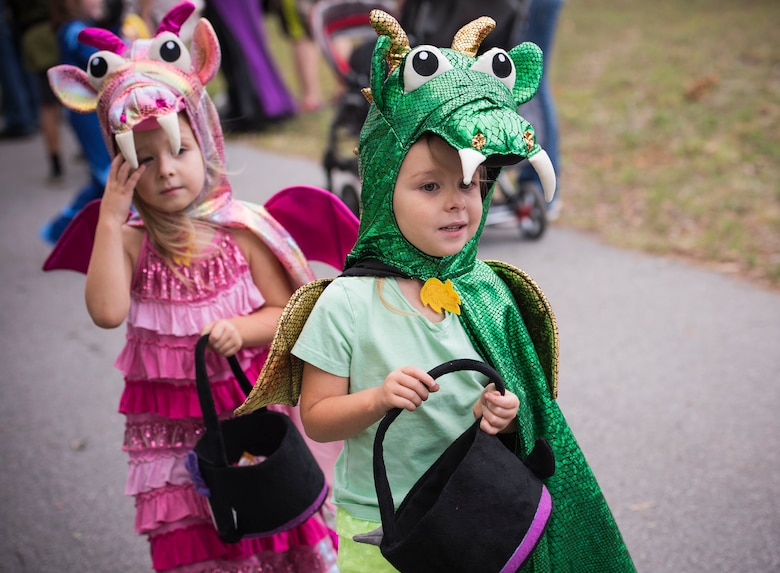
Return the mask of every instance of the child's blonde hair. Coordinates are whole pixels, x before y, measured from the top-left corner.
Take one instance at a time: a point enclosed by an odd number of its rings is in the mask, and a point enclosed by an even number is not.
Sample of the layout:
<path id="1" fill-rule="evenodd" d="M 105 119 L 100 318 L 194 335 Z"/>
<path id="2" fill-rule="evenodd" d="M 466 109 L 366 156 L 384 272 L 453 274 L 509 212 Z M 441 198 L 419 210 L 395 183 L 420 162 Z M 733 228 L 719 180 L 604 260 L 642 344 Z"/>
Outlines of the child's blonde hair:
<path id="1" fill-rule="evenodd" d="M 182 260 L 195 259 L 206 254 L 204 252 L 211 242 L 212 233 L 202 231 L 217 229 L 219 225 L 210 221 L 194 218 L 189 215 L 190 205 L 184 210 L 177 213 L 165 213 L 152 208 L 142 199 L 138 193 L 134 193 L 133 202 L 135 207 L 154 246 L 166 260 L 169 266 L 175 271 L 174 261 L 178 259 Z M 219 180 L 226 171 L 216 159 L 206 162 L 206 175 L 204 185 L 208 186 Z M 187 115 L 183 114 L 185 121 L 189 122 Z M 199 142 L 199 151 L 202 153 Z"/>

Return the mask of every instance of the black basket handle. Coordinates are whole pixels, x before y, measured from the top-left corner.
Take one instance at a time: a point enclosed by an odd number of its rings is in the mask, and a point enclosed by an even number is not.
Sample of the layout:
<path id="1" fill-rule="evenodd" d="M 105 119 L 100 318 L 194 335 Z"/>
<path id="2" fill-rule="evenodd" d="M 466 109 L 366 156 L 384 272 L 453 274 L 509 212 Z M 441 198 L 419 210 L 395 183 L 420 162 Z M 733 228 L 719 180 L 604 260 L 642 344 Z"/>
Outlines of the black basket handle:
<path id="1" fill-rule="evenodd" d="M 391 423 L 399 416 L 403 409 L 399 408 L 394 408 L 387 413 L 378 426 L 375 436 L 373 457 L 375 487 L 377 492 L 380 513 L 385 535 L 394 538 L 394 531 L 395 525 L 393 501 L 383 457 L 383 441 L 387 430 Z M 503 395 L 506 389 L 505 384 L 499 373 L 494 368 L 483 362 L 471 359 L 459 359 L 446 362 L 432 369 L 428 373 L 432 378 L 436 379 L 446 374 L 458 371 L 471 370 L 479 372 L 488 377 L 490 381 L 494 382 L 499 392 Z"/>
<path id="2" fill-rule="evenodd" d="M 195 360 L 196 384 L 206 431 L 205 435 L 209 450 L 213 457 L 215 464 L 227 468 L 228 463 L 225 445 L 210 385 L 205 362 L 205 352 L 209 337 L 209 333 L 200 337 L 195 348 Z M 247 396 L 251 392 L 252 386 L 242 369 L 235 355 L 227 358 L 230 368 L 239 384 Z"/>

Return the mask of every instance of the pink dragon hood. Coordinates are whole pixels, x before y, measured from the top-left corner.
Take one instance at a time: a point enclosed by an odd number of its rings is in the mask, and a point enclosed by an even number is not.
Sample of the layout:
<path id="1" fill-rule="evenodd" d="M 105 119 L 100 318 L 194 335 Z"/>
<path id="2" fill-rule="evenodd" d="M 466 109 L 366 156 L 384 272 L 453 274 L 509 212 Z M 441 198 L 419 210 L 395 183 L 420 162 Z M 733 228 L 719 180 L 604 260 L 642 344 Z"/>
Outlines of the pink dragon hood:
<path id="1" fill-rule="evenodd" d="M 196 8 L 191 2 L 185 1 L 174 6 L 161 22 L 154 37 L 135 41 L 129 45 L 108 30 L 97 28 L 84 29 L 79 35 L 79 41 L 99 49 L 90 59 L 86 71 L 71 65 L 55 66 L 48 71 L 49 81 L 55 94 L 66 107 L 81 113 L 97 112 L 107 147 L 113 156 L 120 152 L 134 168 L 138 167 L 133 131 L 159 127 L 165 131 L 175 153 L 181 148 L 177 113 L 186 113 L 207 165 L 206 181 L 203 190 L 190 208 L 190 217 L 226 226 L 250 229 L 267 244 L 283 264 L 297 287 L 313 280 L 314 276 L 303 254 L 291 236 L 262 206 L 234 199 L 226 171 L 224 140 L 218 113 L 205 87 L 217 74 L 220 64 L 220 46 L 211 24 L 203 17 L 196 23 L 189 51 L 178 35 L 182 25 Z M 133 217 L 129 223 L 142 225 L 140 218 Z"/>

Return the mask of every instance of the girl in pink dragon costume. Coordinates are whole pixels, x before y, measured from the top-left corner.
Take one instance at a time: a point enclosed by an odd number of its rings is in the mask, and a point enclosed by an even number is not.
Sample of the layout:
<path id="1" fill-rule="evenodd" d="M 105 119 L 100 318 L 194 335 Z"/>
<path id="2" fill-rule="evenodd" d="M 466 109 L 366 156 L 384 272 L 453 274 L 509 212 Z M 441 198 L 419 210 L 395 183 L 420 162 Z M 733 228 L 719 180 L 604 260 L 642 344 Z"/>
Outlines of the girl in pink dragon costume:
<path id="1" fill-rule="evenodd" d="M 261 206 L 234 200 L 225 172 L 224 142 L 216 110 L 204 87 L 220 68 L 219 46 L 211 25 L 201 18 L 195 29 L 190 52 L 178 37 L 180 27 L 195 7 L 187 1 L 175 6 L 161 23 L 155 37 L 128 45 L 105 29 L 85 29 L 78 39 L 100 50 L 91 57 L 86 73 L 75 66 L 57 66 L 48 72 L 55 94 L 72 110 L 87 112 L 97 109 L 106 145 L 114 157 L 100 210 L 86 282 L 87 307 L 96 325 L 112 329 L 127 320 L 127 342 L 116 363 L 126 379 L 119 410 L 127 416 L 124 449 L 130 457 L 126 493 L 136 498 L 135 531 L 148 537 L 154 570 L 188 573 L 215 572 L 335 572 L 335 551 L 326 524 L 317 515 L 293 529 L 266 538 L 244 539 L 235 544 L 222 543 L 212 523 L 206 498 L 197 493 L 184 464 L 188 453 L 202 435 L 203 425 L 194 380 L 194 345 L 201 334 L 210 333 L 210 348 L 223 356 L 236 355 L 250 380 L 258 378 L 280 313 L 295 288 L 315 278 L 292 237 Z M 246 399 L 223 358 L 208 352 L 207 363 L 217 410 L 227 414 Z M 132 203 L 138 213 L 126 221 Z"/>

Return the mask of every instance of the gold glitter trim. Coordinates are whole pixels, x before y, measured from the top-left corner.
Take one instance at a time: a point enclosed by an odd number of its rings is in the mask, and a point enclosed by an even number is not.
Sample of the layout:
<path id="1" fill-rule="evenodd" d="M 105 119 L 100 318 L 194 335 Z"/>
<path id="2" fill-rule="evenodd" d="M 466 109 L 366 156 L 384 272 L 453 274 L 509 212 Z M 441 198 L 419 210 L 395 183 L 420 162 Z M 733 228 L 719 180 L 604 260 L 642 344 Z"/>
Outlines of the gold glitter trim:
<path id="1" fill-rule="evenodd" d="M 472 139 L 472 147 L 478 151 L 482 149 L 486 143 L 486 139 L 485 135 L 481 133 L 477 133 Z"/>
<path id="2" fill-rule="evenodd" d="M 455 35 L 452 43 L 451 48 L 466 55 L 473 57 L 475 56 L 482 42 L 489 33 L 495 28 L 496 24 L 495 20 L 487 16 L 483 16 L 463 26 Z"/>
<path id="3" fill-rule="evenodd" d="M 391 42 L 391 46 L 386 55 L 386 60 L 391 72 L 400 64 L 404 57 L 411 49 L 407 35 L 397 20 L 389 14 L 381 10 L 376 9 L 371 11 L 370 16 L 370 23 L 380 36 L 386 36 L 390 38 Z"/>
<path id="4" fill-rule="evenodd" d="M 373 96 L 370 87 L 360 89 L 362 94 L 369 104 L 373 103 Z"/>
<path id="5" fill-rule="evenodd" d="M 551 307 L 542 290 L 532 278 L 525 272 L 503 261 L 485 260 L 486 264 L 491 267 L 508 286 L 519 308 L 535 348 L 546 377 L 552 397 L 557 399 L 558 391 L 558 365 L 559 361 L 558 332 L 557 322 Z"/>
<path id="6" fill-rule="evenodd" d="M 534 132 L 530 130 L 526 130 L 523 135 L 524 142 L 526 146 L 529 152 L 535 145 L 535 139 Z"/>

